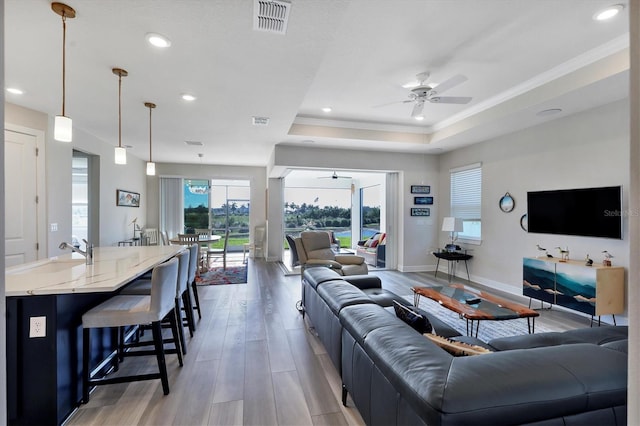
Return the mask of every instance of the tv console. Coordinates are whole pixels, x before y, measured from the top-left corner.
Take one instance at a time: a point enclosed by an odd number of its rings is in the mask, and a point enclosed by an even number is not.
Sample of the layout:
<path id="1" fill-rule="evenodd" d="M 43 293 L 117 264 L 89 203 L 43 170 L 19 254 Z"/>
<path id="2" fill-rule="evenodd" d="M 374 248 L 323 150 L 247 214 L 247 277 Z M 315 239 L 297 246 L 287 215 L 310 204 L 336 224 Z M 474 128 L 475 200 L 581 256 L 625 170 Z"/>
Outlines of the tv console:
<path id="1" fill-rule="evenodd" d="M 624 267 L 607 266 L 597 265 L 587 266 L 584 262 L 544 257 L 546 258 L 523 258 L 523 295 L 535 299 L 576 310 L 590 315 L 592 320 L 594 316 L 612 315 L 615 325 L 615 314 L 624 313 Z"/>

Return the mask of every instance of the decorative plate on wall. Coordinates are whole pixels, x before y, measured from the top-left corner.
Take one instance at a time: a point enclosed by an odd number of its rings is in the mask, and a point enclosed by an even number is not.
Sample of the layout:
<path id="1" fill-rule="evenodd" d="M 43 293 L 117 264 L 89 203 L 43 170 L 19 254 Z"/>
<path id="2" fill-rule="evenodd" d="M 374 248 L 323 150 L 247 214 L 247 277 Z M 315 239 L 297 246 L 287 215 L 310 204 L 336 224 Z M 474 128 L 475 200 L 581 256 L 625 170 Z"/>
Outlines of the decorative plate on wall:
<path id="1" fill-rule="evenodd" d="M 515 205 L 515 201 L 508 192 L 500 199 L 499 204 L 500 209 L 504 212 L 510 212 L 514 209 Z"/>

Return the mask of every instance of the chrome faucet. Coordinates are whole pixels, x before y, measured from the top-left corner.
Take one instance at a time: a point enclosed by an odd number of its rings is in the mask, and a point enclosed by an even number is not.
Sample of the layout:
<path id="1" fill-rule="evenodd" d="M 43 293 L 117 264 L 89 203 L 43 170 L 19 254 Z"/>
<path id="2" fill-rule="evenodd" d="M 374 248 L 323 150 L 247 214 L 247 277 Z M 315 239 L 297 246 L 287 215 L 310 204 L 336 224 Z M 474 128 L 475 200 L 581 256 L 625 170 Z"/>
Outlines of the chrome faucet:
<path id="1" fill-rule="evenodd" d="M 86 245 L 86 249 L 87 250 L 83 251 L 78 248 L 73 246 L 66 242 L 63 242 L 59 245 L 59 249 L 69 249 L 75 252 L 80 254 L 86 258 L 86 265 L 93 265 L 93 245 L 88 242 L 84 239 L 82 240 Z"/>

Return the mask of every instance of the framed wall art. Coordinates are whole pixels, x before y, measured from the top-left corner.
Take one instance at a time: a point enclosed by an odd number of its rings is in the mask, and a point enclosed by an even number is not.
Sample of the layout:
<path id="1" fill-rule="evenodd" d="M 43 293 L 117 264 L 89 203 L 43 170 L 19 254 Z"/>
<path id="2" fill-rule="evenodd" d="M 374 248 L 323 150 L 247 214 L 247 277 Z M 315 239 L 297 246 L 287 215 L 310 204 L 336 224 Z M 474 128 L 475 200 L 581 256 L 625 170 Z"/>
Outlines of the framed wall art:
<path id="1" fill-rule="evenodd" d="M 414 204 L 417 205 L 432 205 L 433 203 L 433 197 L 429 196 L 428 197 L 424 197 L 420 196 L 421 197 L 414 197 Z"/>
<path id="2" fill-rule="evenodd" d="M 430 208 L 411 208 L 410 213 L 411 216 L 430 216 Z"/>
<path id="3" fill-rule="evenodd" d="M 116 192 L 116 206 L 135 207 L 140 207 L 140 194 L 135 192 L 117 189 Z"/>
<path id="4" fill-rule="evenodd" d="M 411 193 L 414 194 L 430 194 L 430 186 L 424 185 L 411 185 Z"/>

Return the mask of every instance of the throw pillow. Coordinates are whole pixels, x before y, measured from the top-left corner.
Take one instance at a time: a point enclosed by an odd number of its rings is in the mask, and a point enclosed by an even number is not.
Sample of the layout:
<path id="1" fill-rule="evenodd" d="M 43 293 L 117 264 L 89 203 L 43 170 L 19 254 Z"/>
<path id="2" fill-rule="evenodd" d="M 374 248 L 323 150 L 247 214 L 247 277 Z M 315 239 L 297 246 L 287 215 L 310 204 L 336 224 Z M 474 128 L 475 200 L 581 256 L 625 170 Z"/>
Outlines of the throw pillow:
<path id="1" fill-rule="evenodd" d="M 394 300 L 393 303 L 394 309 L 397 317 L 406 323 L 417 331 L 422 334 L 426 333 L 430 333 L 432 331 L 432 327 L 430 323 L 426 317 L 404 305 L 401 304 Z"/>
<path id="2" fill-rule="evenodd" d="M 489 349 L 476 345 L 466 344 L 468 343 L 458 342 L 438 335 L 427 333 L 423 333 L 425 337 L 426 337 L 445 350 L 454 356 L 465 356 L 478 355 L 492 353 Z"/>
<path id="3" fill-rule="evenodd" d="M 370 246 L 370 248 L 375 248 L 378 244 L 378 240 L 374 240 L 374 242 L 373 240 Z"/>

